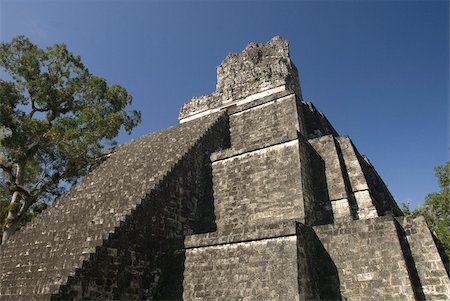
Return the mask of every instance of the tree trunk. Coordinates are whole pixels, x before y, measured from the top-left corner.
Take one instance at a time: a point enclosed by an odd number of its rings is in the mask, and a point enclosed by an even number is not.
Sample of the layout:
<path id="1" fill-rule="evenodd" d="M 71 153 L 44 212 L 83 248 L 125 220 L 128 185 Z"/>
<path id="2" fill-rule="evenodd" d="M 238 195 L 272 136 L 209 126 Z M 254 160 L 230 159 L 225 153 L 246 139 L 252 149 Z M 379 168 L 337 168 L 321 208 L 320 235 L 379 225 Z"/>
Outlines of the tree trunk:
<path id="1" fill-rule="evenodd" d="M 20 191 L 15 191 L 12 196 L 9 206 L 8 210 L 8 214 L 3 229 L 1 244 L 4 244 L 10 237 L 10 236 L 14 234 L 17 229 L 17 226 L 20 221 L 20 219 L 18 216 L 21 207 L 20 204 Z M 22 185 L 23 183 L 24 166 L 21 164 L 16 164 L 16 185 Z"/>
<path id="2" fill-rule="evenodd" d="M 17 217 L 17 210 L 15 213 L 11 208 L 8 212 L 8 213 L 6 221 L 4 225 L 2 237 L 2 244 L 3 244 L 8 240 L 11 235 L 13 235 L 16 230 L 16 222 L 18 218 Z M 16 203 L 15 199 L 17 199 L 18 192 L 14 192 L 10 205 Z"/>

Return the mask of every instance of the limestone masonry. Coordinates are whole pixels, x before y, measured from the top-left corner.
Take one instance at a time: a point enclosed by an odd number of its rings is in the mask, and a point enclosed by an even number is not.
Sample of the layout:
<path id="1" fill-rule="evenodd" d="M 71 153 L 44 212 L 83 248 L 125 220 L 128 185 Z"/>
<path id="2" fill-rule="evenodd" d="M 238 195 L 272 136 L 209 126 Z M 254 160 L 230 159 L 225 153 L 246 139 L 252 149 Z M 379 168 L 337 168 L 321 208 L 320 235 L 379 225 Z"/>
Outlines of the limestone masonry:
<path id="1" fill-rule="evenodd" d="M 302 98 L 298 73 L 289 56 L 288 41 L 275 37 L 265 44 L 250 43 L 241 54 L 229 54 L 217 69 L 216 92 L 194 98 L 181 107 L 179 125 L 138 138 L 121 146 L 67 193 L 0 247 L 0 300 L 317 300 L 450 300 L 450 288 L 448 259 L 422 217 L 405 217 L 369 160 L 360 154 L 348 136 L 340 136 L 322 113 Z"/>

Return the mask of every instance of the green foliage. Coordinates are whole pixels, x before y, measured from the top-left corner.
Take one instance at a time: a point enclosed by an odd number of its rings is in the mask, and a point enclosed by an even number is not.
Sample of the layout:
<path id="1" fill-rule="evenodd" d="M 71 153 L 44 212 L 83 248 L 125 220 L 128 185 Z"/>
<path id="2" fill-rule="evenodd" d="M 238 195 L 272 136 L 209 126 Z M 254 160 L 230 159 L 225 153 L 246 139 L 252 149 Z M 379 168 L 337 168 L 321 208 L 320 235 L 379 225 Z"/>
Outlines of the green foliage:
<path id="1" fill-rule="evenodd" d="M 402 203 L 401 205 L 401 209 L 405 215 L 412 215 L 413 213 L 413 211 L 408 207 L 410 206 L 409 202 L 407 203 Z"/>
<path id="2" fill-rule="evenodd" d="M 5 186 L 6 181 L 3 177 L 4 173 L 0 172 L 0 236 L 2 235 L 3 231 L 4 224 L 6 220 L 9 209 L 10 201 L 9 199 L 10 197 Z M 25 215 L 19 224 L 17 228 L 19 229 L 22 227 L 33 218 L 39 214 L 47 208 L 47 204 L 43 202 L 37 202 L 28 209 L 25 213 Z"/>
<path id="3" fill-rule="evenodd" d="M 441 242 L 448 256 L 450 257 L 450 161 L 447 161 L 445 165 L 435 167 L 435 174 L 438 179 L 441 190 L 438 192 L 431 193 L 426 196 L 424 204 L 420 205 L 414 210 L 410 210 L 408 204 L 404 204 L 402 209 L 405 215 L 423 215 L 425 218 L 430 228 L 437 236 Z"/>
<path id="4" fill-rule="evenodd" d="M 3 173 L 0 182 L 1 195 L 7 194 L 10 199 L 14 192 L 21 194 L 18 200 L 22 205 L 23 213 L 29 212 L 30 206 L 41 200 L 50 200 L 62 193 L 64 189 L 79 180 L 96 157 L 106 148 L 115 144 L 114 139 L 122 128 L 129 133 L 140 121 L 140 112 L 125 110 L 132 103 L 132 98 L 125 88 L 118 85 L 108 85 L 105 79 L 91 74 L 81 61 L 80 57 L 70 53 L 64 44 L 56 44 L 42 50 L 22 35 L 7 43 L 0 43 L 0 68 L 6 76 L 0 79 L 0 169 Z"/>

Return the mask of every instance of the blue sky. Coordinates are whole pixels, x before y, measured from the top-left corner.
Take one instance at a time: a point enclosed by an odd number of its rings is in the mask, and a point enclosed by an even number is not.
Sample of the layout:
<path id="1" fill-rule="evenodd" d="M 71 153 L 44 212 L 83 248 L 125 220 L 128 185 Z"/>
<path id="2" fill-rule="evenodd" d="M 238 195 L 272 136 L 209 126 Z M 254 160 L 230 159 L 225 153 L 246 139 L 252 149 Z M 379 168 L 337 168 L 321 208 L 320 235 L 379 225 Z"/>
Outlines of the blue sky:
<path id="1" fill-rule="evenodd" d="M 299 70 L 304 98 L 315 103 L 316 107 L 325 113 L 339 133 L 350 135 L 360 152 L 368 156 L 399 203 L 408 201 L 414 205 L 421 203 L 428 192 L 439 190 L 432 168 L 448 160 L 449 134 L 449 9 L 447 1 L 104 1 L 44 1 L 0 0 L 0 37 L 2 41 L 10 41 L 12 37 L 23 34 L 42 47 L 61 42 L 66 43 L 71 51 L 80 55 L 91 72 L 104 77 L 111 83 L 120 83 L 134 96 L 133 108 L 142 110 L 143 121 L 133 132 L 132 136 L 120 135 L 119 142 L 176 124 L 179 107 L 193 96 L 213 92 L 216 80 L 216 67 L 229 52 L 240 52 L 250 41 L 263 42 L 278 34 L 289 40 L 293 60 Z"/>

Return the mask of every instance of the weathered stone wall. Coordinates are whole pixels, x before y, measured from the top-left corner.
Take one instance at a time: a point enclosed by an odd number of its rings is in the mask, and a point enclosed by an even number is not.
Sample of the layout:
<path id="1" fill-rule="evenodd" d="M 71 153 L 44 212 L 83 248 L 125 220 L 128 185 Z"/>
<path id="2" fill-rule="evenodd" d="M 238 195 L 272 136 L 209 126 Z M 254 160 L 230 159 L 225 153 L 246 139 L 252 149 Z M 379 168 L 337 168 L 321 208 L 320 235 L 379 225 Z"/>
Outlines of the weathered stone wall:
<path id="1" fill-rule="evenodd" d="M 229 54 L 217 68 L 217 80 L 216 91 L 223 91 L 225 99 L 232 99 L 241 98 L 257 92 L 282 85 L 287 83 L 293 91 L 300 95 L 297 70 L 290 60 L 288 42 L 280 37 L 274 37 L 265 44 L 250 43 L 240 54 Z"/>
<path id="2" fill-rule="evenodd" d="M 350 186 L 349 188 L 356 202 L 357 210 L 357 218 L 362 219 L 371 218 L 383 215 L 384 211 L 382 205 L 377 202 L 372 196 L 361 166 L 360 159 L 361 157 L 349 138 L 348 136 L 335 137 L 338 143 L 340 152 L 342 156 L 348 176 Z"/>
<path id="3" fill-rule="evenodd" d="M 312 103 L 308 101 L 309 102 L 301 102 L 301 107 L 304 118 L 304 122 L 306 130 L 306 135 L 305 135 L 308 139 L 319 138 L 328 135 L 339 136 L 337 132 L 327 119 L 322 112 L 318 111 Z"/>
<path id="4" fill-rule="evenodd" d="M 154 299 L 159 297 L 160 285 L 159 280 L 173 271 L 165 270 L 165 263 L 166 255 L 171 253 L 169 238 L 182 237 L 188 234 L 214 231 L 216 227 L 213 209 L 207 214 L 199 214 L 199 209 L 212 208 L 213 203 L 211 185 L 212 177 L 210 163 L 208 154 L 214 150 L 226 147 L 229 143 L 226 121 L 223 117 L 221 122 L 216 123 L 200 140 L 172 169 L 170 173 L 136 207 L 115 232 L 111 234 L 105 244 L 96 249 L 96 253 L 91 256 L 61 290 L 58 295 L 53 296 L 52 300 L 109 299 L 120 299 L 133 300 Z"/>
<path id="5" fill-rule="evenodd" d="M 298 251 L 298 265 L 299 273 L 298 277 L 299 281 L 299 289 L 301 300 L 341 300 L 340 284 L 338 272 L 336 266 L 315 232 L 312 227 L 296 222 Z"/>
<path id="6" fill-rule="evenodd" d="M 342 169 L 340 155 L 337 150 L 336 145 L 335 139 L 332 135 L 328 135 L 320 138 L 314 139 L 310 139 L 309 142 L 325 161 L 326 177 L 328 190 L 328 194 L 331 200 L 348 199 L 349 197 L 345 181 L 345 174 Z"/>
<path id="7" fill-rule="evenodd" d="M 388 214 L 398 216 L 403 215 L 387 189 L 373 168 L 359 153 L 351 141 L 348 136 L 340 136 L 326 135 L 319 138 L 309 139 L 309 142 L 323 160 L 325 165 L 325 174 L 327 194 L 333 208 L 334 219 L 362 219 L 371 218 Z M 319 178 L 314 181 L 321 181 Z"/>
<path id="8" fill-rule="evenodd" d="M 368 184 L 370 192 L 378 204 L 380 204 L 382 209 L 383 214 L 392 214 L 395 216 L 402 216 L 403 214 L 401 210 L 398 206 L 396 202 L 381 178 L 375 169 L 366 157 L 362 156 L 359 159 L 359 163 L 360 163 Z"/>
<path id="9" fill-rule="evenodd" d="M 144 136 L 119 147 L 81 182 L 0 248 L 0 300 L 79 300 L 83 299 L 162 300 L 381 300 L 450 300 L 450 284 L 448 278 L 448 262 L 422 218 L 404 218 L 394 199 L 369 161 L 361 155 L 348 137 L 339 135 L 321 112 L 308 102 L 302 102 L 297 70 L 290 60 L 287 40 L 276 37 L 265 44 L 250 44 L 242 53 L 229 55 L 218 68 L 217 90 L 211 94 L 194 98 L 182 107 L 180 114 L 181 125 Z"/>
<path id="10" fill-rule="evenodd" d="M 189 300 L 214 298 L 223 299 L 272 299 L 293 300 L 309 298 L 314 295 L 309 289 L 311 281 L 308 268 L 304 264 L 299 271 L 297 250 L 304 252 L 306 242 L 298 243 L 294 232 L 289 236 L 270 236 L 271 231 L 262 231 L 257 227 L 294 220 L 313 222 L 316 207 L 314 203 L 314 186 L 312 181 L 311 158 L 310 152 L 315 152 L 301 134 L 304 130 L 299 109 L 296 94 L 280 92 L 236 107 L 230 107 L 228 111 L 230 124 L 231 148 L 212 154 L 214 200 L 217 232 L 192 236 L 186 238 L 185 287 L 184 299 Z M 298 289 L 302 278 L 302 291 Z"/>
<path id="11" fill-rule="evenodd" d="M 209 225 L 203 231 L 214 229 L 213 217 L 205 218 L 196 226 L 192 225 L 198 218 L 194 212 L 198 205 L 208 204 L 211 212 L 211 170 L 205 170 L 205 165 L 209 160 L 209 152 L 226 147 L 229 140 L 228 127 L 225 116 L 212 115 L 185 125 L 177 126 L 140 138 L 120 147 L 112 156 L 94 170 L 81 182 L 1 247 L 0 252 L 1 279 L 0 300 L 20 299 L 25 300 L 47 298 L 58 292 L 60 285 L 64 285 L 70 276 L 75 276 L 74 281 L 61 296 L 71 296 L 77 292 L 76 299 L 82 296 L 103 297 L 118 293 L 130 298 L 134 295 L 128 292 L 142 288 L 133 285 L 121 291 L 128 283 L 121 285 L 114 273 L 104 276 L 113 268 L 119 273 L 135 270 L 135 265 L 129 265 L 135 253 L 138 258 L 136 263 L 141 270 L 147 268 L 143 262 L 147 255 L 128 249 L 150 243 L 141 237 L 180 235 L 202 230 L 197 227 Z M 160 192 L 156 202 L 150 206 L 153 212 L 140 211 L 146 198 Z M 105 273 L 95 273 L 102 265 L 113 257 L 124 264 L 104 265 Z M 180 162 L 184 162 L 173 178 L 167 178 Z M 147 227 L 155 222 L 159 227 L 152 227 L 152 236 Z M 120 241 L 120 247 L 116 246 L 115 241 Z"/>
<path id="12" fill-rule="evenodd" d="M 184 300 L 229 300 L 340 300 L 339 276 L 335 265 L 312 228 L 303 224 L 292 221 L 285 221 L 280 223 L 268 224 L 246 228 L 242 230 L 236 229 L 219 233 L 217 232 L 190 236 L 185 239 L 186 255 L 185 259 Z"/>
<path id="13" fill-rule="evenodd" d="M 194 248 L 186 250 L 184 289 L 183 300 L 298 300 L 297 240 L 295 235 L 285 237 L 266 239 L 254 241 L 212 246 L 205 248 Z"/>
<path id="14" fill-rule="evenodd" d="M 230 125 L 231 145 L 236 152 L 242 152 L 267 145 L 275 144 L 278 139 L 288 141 L 296 138 L 300 123 L 298 118 L 295 93 L 255 107 L 239 112 L 230 115 Z"/>
<path id="15" fill-rule="evenodd" d="M 314 221 L 312 222 L 306 221 L 308 225 L 313 225 L 328 224 L 333 223 L 334 219 L 333 212 L 330 199 L 328 193 L 325 169 L 325 162 L 321 157 L 311 145 L 310 143 L 305 143 L 306 146 L 309 151 L 310 159 L 311 175 L 310 179 L 312 182 L 313 187 L 314 209 Z"/>
<path id="16" fill-rule="evenodd" d="M 332 213 L 331 202 L 325 197 L 327 196 L 318 190 L 324 187 L 322 187 L 323 182 L 319 181 L 316 185 L 315 181 L 319 175 L 324 176 L 323 162 L 314 149 L 303 135 L 299 134 L 298 137 L 300 160 L 302 198 L 304 209 L 304 219 L 300 221 L 308 225 L 316 225 L 329 223 L 332 218 Z"/>
<path id="17" fill-rule="evenodd" d="M 291 61 L 289 54 L 288 42 L 280 37 L 274 37 L 265 44 L 250 43 L 240 54 L 229 54 L 217 68 L 217 80 L 216 91 L 210 94 L 196 97 L 183 105 L 180 112 L 179 118 L 183 119 L 193 115 L 223 106 L 233 101 L 245 98 L 253 94 L 281 87 L 286 87 L 283 89 L 294 91 L 301 100 L 301 94 L 297 69 Z"/>
<path id="18" fill-rule="evenodd" d="M 214 199 L 217 228 L 223 230 L 285 219 L 297 218 L 304 221 L 304 209 L 302 185 L 301 181 L 302 177 L 300 166 L 300 158 L 298 140 L 285 143 L 222 160 L 213 162 Z"/>
<path id="19" fill-rule="evenodd" d="M 235 108 L 229 110 L 231 145 L 231 149 L 222 151 L 213 155 L 213 173 L 215 206 L 218 229 L 223 230 L 263 223 L 279 221 L 286 219 L 297 219 L 304 222 L 313 223 L 315 211 L 314 187 L 312 182 L 311 160 L 309 152 L 313 151 L 306 141 L 299 132 L 301 128 L 300 123 L 296 95 L 291 93 L 277 98 L 267 98 Z"/>
<path id="20" fill-rule="evenodd" d="M 349 189 L 348 175 L 344 165 L 342 155 L 337 145 L 335 138 L 331 135 L 321 137 L 309 140 L 309 142 L 323 160 L 325 165 L 325 174 L 327 194 L 331 203 L 334 220 L 350 220 L 356 218 L 356 205 L 350 192 Z"/>
<path id="21" fill-rule="evenodd" d="M 342 297 L 348 300 L 414 300 L 421 295 L 415 295 L 411 281 L 408 267 L 405 261 L 402 247 L 397 230 L 394 218 L 388 216 L 376 218 L 338 223 L 331 225 L 316 226 L 314 229 L 337 268 L 338 272 Z"/>
<path id="22" fill-rule="evenodd" d="M 418 277 L 416 285 L 418 290 L 422 290 L 424 297 L 428 300 L 448 300 L 450 296 L 450 283 L 448 271 L 445 268 L 444 261 L 448 261 L 448 258 L 443 258 L 440 256 L 433 237 L 425 221 L 424 217 L 419 216 L 417 217 L 401 217 L 397 218 L 403 229 L 406 241 L 409 246 L 413 263 L 417 271 Z"/>

